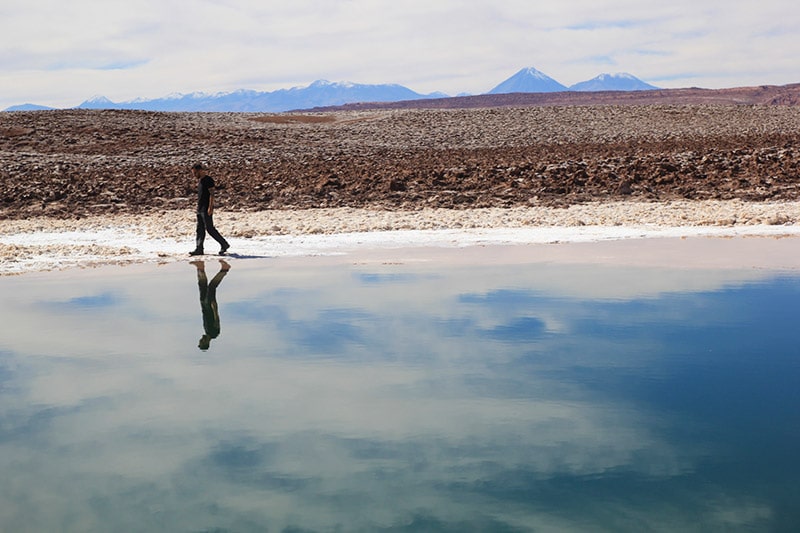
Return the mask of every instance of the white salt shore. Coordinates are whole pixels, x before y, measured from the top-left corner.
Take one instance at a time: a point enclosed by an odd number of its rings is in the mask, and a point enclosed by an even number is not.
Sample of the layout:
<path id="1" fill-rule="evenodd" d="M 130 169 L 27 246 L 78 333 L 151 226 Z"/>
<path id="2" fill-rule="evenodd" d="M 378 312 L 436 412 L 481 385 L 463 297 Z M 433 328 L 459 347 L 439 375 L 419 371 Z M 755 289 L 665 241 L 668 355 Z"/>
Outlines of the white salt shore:
<path id="1" fill-rule="evenodd" d="M 800 237 L 800 202 L 748 203 L 737 201 L 687 201 L 664 203 L 619 202 L 582 205 L 562 209 L 541 207 L 497 209 L 389 211 L 350 208 L 246 213 L 218 211 L 215 215 L 216 226 L 231 243 L 230 258 L 269 258 L 351 254 L 365 251 L 410 248 L 460 248 L 477 246 L 601 242 L 661 238 L 716 237 Z M 193 247 L 194 215 L 186 211 L 169 211 L 160 214 L 99 216 L 77 220 L 38 219 L 0 222 L 0 275 L 101 265 L 185 260 Z M 800 268 L 800 260 L 785 258 L 779 264 L 785 268 Z M 213 255 L 219 246 L 207 237 L 206 252 Z"/>

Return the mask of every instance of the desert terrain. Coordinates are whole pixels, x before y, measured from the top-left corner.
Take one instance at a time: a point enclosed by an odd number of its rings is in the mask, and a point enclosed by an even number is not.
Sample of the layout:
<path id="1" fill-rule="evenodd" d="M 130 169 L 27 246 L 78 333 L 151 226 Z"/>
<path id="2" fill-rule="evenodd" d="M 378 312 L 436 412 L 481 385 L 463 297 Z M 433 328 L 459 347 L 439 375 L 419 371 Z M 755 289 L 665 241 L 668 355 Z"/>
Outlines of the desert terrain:
<path id="1" fill-rule="evenodd" d="M 645 104 L 627 92 L 608 104 L 604 92 L 596 102 L 561 105 L 557 100 L 534 106 L 497 101 L 490 107 L 422 108 L 351 106 L 345 109 L 277 114 L 168 113 L 72 110 L 0 113 L 0 234 L 74 227 L 103 220 L 145 221 L 166 233 L 175 233 L 175 213 L 186 213 L 189 222 L 180 235 L 191 235 L 196 186 L 188 168 L 197 161 L 205 162 L 218 183 L 217 226 L 230 236 L 426 228 L 520 225 L 724 224 L 792 225 L 798 222 L 800 195 L 800 110 L 788 89 L 760 104 L 732 104 L 730 97 L 691 104 L 650 93 Z M 6 248 L 3 257 L 11 261 L 16 251 Z M 319 218 L 338 221 L 333 224 L 318 224 Z"/>
<path id="2" fill-rule="evenodd" d="M 230 210 L 307 209 L 325 207 L 365 207 L 391 209 L 556 206 L 625 199 L 655 201 L 682 199 L 701 200 L 787 201 L 799 199 L 800 107 L 779 105 L 741 106 L 719 105 L 606 105 L 598 106 L 543 106 L 434 110 L 372 110 L 303 114 L 212 114 L 74 110 L 0 113 L 0 217 L 8 220 L 40 215 L 72 218 L 94 214 L 150 212 L 192 206 L 195 184 L 187 169 L 196 161 L 207 162 L 220 187 L 220 204 Z"/>

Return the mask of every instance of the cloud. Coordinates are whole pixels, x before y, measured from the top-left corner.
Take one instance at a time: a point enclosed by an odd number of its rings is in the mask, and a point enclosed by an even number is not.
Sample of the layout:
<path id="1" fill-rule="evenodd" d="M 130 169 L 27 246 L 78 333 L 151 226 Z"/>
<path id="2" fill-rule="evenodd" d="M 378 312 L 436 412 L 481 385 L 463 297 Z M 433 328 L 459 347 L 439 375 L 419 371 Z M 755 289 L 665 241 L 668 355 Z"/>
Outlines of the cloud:
<path id="1" fill-rule="evenodd" d="M 117 101 L 179 92 L 232 90 L 242 88 L 272 90 L 307 84 L 319 78 L 367 83 L 400 83 L 420 92 L 483 93 L 524 66 L 535 66 L 568 86 L 613 68 L 633 73 L 646 81 L 662 80 L 666 85 L 719 87 L 797 82 L 794 58 L 800 55 L 800 42 L 793 37 L 800 17 L 781 0 L 726 4 L 708 0 L 667 2 L 616 0 L 601 3 L 579 0 L 550 3 L 514 1 L 438 2 L 423 1 L 353 0 L 321 3 L 309 1 L 204 0 L 190 3 L 174 0 L 113 0 L 99 4 L 85 0 L 64 3 L 51 0 L 9 0 L 0 9 L 0 29 L 7 44 L 0 53 L 0 108 L 37 98 L 43 104 L 71 106 L 94 94 L 103 94 Z"/>

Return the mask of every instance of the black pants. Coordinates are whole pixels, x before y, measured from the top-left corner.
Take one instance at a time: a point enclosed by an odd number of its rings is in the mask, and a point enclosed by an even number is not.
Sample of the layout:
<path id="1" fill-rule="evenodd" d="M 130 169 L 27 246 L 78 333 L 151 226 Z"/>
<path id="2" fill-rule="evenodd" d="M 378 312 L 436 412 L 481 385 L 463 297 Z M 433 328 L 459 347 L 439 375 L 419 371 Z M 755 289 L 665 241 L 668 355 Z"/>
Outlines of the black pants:
<path id="1" fill-rule="evenodd" d="M 198 212 L 197 215 L 196 240 L 196 251 L 204 251 L 204 244 L 205 234 L 207 233 L 220 244 L 221 248 L 225 249 L 229 247 L 228 243 L 219 233 L 213 225 L 213 217 L 205 212 Z"/>

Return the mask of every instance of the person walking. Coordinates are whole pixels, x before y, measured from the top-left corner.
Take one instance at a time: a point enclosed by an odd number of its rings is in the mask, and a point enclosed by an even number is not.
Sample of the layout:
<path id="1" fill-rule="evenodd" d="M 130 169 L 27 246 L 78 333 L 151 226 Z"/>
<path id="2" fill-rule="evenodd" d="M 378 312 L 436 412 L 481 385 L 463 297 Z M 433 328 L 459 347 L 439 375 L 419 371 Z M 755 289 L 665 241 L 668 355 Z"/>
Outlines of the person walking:
<path id="1" fill-rule="evenodd" d="M 215 228 L 213 222 L 214 198 L 215 183 L 212 177 L 208 174 L 207 169 L 203 164 L 197 163 L 192 168 L 192 174 L 198 181 L 198 200 L 197 211 L 196 244 L 195 249 L 188 254 L 192 256 L 204 255 L 204 243 L 206 232 L 222 246 L 218 255 L 224 255 L 229 248 L 229 244 Z"/>

